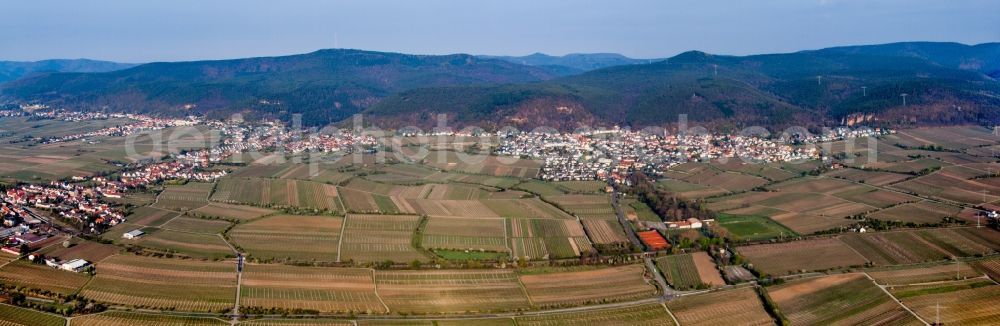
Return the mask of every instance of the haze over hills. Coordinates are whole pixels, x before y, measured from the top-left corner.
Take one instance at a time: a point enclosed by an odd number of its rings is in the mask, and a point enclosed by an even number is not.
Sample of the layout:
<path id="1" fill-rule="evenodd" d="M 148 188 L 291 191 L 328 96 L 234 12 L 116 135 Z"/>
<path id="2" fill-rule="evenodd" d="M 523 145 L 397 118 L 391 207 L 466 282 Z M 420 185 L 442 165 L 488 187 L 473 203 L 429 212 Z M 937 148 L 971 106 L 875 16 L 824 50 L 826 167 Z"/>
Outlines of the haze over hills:
<path id="1" fill-rule="evenodd" d="M 307 54 L 277 57 L 148 64 L 109 73 L 46 73 L 32 76 L 0 86 L 0 93 L 7 101 L 43 103 L 64 107 L 182 114 L 196 112 L 218 117 L 236 112 L 285 119 L 298 112 L 309 125 L 339 121 L 361 111 L 369 121 L 389 127 L 412 125 L 427 127 L 436 124 L 436 113 L 449 113 L 449 120 L 459 125 L 575 128 L 582 125 L 660 125 L 676 122 L 678 114 L 687 114 L 692 121 L 726 129 L 758 124 L 772 127 L 834 125 L 859 116 L 877 124 L 939 124 L 1000 122 L 1000 85 L 996 80 L 1000 42 L 971 46 L 954 43 L 913 42 L 880 45 L 841 47 L 792 53 L 743 56 L 723 56 L 691 51 L 658 62 L 601 54 L 563 56 L 489 57 L 465 55 L 425 56 L 355 50 L 323 50 Z M 907 106 L 902 106 L 902 93 L 907 93 Z M 600 68 L 574 74 L 592 67 Z"/>
<path id="2" fill-rule="evenodd" d="M 136 66 L 136 64 L 104 61 L 85 59 L 50 59 L 52 60 L 30 61 L 0 61 L 0 84 L 17 79 L 35 73 L 60 72 L 105 72 L 130 68 Z"/>
<path id="3" fill-rule="evenodd" d="M 482 55 L 478 57 L 498 59 L 525 65 L 542 67 L 554 73 L 562 75 L 570 75 L 613 66 L 646 63 L 663 59 L 633 59 L 617 53 L 575 53 L 562 56 L 553 56 L 540 53 L 535 53 L 525 56 L 490 56 Z"/>

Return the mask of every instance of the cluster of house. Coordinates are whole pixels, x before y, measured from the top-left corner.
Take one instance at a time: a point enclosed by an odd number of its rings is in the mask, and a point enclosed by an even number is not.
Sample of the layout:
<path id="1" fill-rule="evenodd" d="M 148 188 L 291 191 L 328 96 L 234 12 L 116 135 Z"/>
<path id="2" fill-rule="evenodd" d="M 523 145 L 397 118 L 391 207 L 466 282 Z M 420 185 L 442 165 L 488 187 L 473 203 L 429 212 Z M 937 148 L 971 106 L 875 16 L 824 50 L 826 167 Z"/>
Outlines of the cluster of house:
<path id="1" fill-rule="evenodd" d="M 176 161 L 171 161 L 167 162 L 162 162 L 146 164 L 136 168 L 121 173 L 119 181 L 98 180 L 104 184 L 106 191 L 102 193 L 106 196 L 115 198 L 118 189 L 136 188 L 164 180 L 179 179 L 205 181 L 212 181 L 224 176 L 228 173 L 223 170 L 214 170 L 202 171 L 198 169 L 199 165 L 193 163 Z"/>
<path id="2" fill-rule="evenodd" d="M 0 239 L 5 239 L 4 250 L 13 253 L 21 251 L 22 245 L 26 244 L 30 247 L 40 240 L 33 236 L 41 234 L 37 228 L 48 226 L 36 218 L 31 208 L 44 209 L 66 220 L 76 221 L 84 228 L 94 232 L 116 225 L 125 219 L 122 211 L 101 198 L 121 198 L 124 191 L 141 187 L 168 179 L 213 180 L 225 175 L 226 171 L 198 171 L 195 165 L 181 162 L 160 162 L 141 165 L 122 172 L 119 180 L 111 180 L 102 176 L 88 177 L 79 176 L 71 178 L 76 182 L 54 181 L 47 184 L 30 184 L 11 187 L 0 194 L 0 211 L 3 215 L 4 228 L 0 228 Z"/>
<path id="3" fill-rule="evenodd" d="M 293 154 L 305 152 L 351 152 L 358 148 L 374 148 L 379 143 L 376 137 L 370 135 L 351 133 L 309 133 L 305 130 L 290 129 L 278 123 L 270 122 L 254 125 L 241 122 L 225 121 L 214 121 L 207 124 L 212 128 L 221 131 L 222 137 L 220 145 L 205 149 L 190 151 L 174 155 L 175 159 L 186 162 L 191 162 L 203 165 L 220 162 L 240 153 L 255 153 L 267 149 L 283 150 L 287 153 Z"/>
<path id="4" fill-rule="evenodd" d="M 540 178 L 548 180 L 577 180 L 610 179 L 622 181 L 631 170 L 657 174 L 673 165 L 694 161 L 704 161 L 720 159 L 738 159 L 754 163 L 790 161 L 817 158 L 820 152 L 815 148 L 793 147 L 783 142 L 752 136 L 711 134 L 668 135 L 617 129 L 593 131 L 584 133 L 516 133 L 504 135 L 495 153 L 502 155 L 509 155 L 541 159 L 545 161 Z"/>
<path id="5" fill-rule="evenodd" d="M 189 117 L 185 119 L 159 118 L 136 114 L 117 113 L 113 114 L 87 113 L 81 113 L 73 112 L 84 116 L 70 116 L 70 118 L 64 118 L 72 121 L 100 119 L 119 118 L 129 119 L 135 122 L 126 124 L 113 126 L 93 131 L 87 132 L 47 138 L 41 140 L 44 144 L 52 143 L 65 142 L 94 137 L 105 136 L 126 136 L 146 131 L 159 130 L 165 129 L 170 127 L 185 126 L 192 126 L 200 123 L 201 121 L 194 117 Z"/>

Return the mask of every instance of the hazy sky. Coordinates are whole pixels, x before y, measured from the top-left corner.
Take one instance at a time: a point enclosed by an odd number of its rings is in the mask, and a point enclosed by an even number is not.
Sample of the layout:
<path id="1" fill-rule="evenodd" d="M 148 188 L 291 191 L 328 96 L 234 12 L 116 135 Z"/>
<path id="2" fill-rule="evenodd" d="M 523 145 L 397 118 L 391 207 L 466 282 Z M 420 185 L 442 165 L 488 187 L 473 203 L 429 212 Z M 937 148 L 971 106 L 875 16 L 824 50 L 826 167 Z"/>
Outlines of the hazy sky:
<path id="1" fill-rule="evenodd" d="M 130 62 L 171 61 L 291 54 L 336 47 L 423 54 L 460 53 L 522 55 L 533 53 L 616 52 L 639 58 L 667 57 L 691 49 L 723 54 L 744 54 L 785 52 L 834 46 L 920 40 L 976 43 L 1000 41 L 1000 1 L 994 0 L 850 0 L 614 1 L 542 1 L 538 0 L 464 1 L 413 0 L 409 1 L 301 1 L 133 0 L 95 1 L 9 0 L 0 5 L 0 60 L 35 60 L 53 58 L 89 58 Z"/>

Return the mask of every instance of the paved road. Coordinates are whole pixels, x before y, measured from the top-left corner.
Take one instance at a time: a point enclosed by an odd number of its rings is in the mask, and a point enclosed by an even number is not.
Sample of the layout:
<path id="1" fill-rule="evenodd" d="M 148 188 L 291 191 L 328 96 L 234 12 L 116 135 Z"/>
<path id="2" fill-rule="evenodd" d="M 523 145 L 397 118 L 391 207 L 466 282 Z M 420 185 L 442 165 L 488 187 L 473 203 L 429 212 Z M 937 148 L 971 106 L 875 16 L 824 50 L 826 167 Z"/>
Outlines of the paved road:
<path id="1" fill-rule="evenodd" d="M 616 188 L 612 193 L 612 204 L 616 214 L 619 222 L 628 235 L 630 240 L 633 244 L 639 248 L 644 248 L 633 228 L 631 226 L 619 204 L 619 194 Z"/>
<path id="2" fill-rule="evenodd" d="M 619 195 L 616 188 L 612 193 L 612 204 L 619 222 L 629 237 L 633 244 L 639 248 L 644 248 L 633 228 L 625 216 L 624 212 L 619 204 Z M 659 300 L 668 300 L 678 294 L 667 284 L 667 283 L 651 258 L 643 257 L 648 270 L 653 274 L 655 280 L 663 291 L 663 293 Z"/>

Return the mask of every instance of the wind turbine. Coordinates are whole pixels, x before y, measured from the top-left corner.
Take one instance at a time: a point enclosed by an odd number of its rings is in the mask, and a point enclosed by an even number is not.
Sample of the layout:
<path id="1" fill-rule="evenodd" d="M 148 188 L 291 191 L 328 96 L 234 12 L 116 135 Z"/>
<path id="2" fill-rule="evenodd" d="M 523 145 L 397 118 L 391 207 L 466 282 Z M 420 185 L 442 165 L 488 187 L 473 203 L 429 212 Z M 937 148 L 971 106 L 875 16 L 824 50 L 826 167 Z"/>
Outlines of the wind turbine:
<path id="1" fill-rule="evenodd" d="M 862 88 L 863 92 L 863 96 L 866 96 L 866 89 L 867 87 L 865 86 L 860 87 Z"/>
<path id="2" fill-rule="evenodd" d="M 903 106 L 906 106 L 906 98 L 908 95 L 907 93 L 903 93 L 899 96 L 901 96 L 903 101 Z"/>
<path id="3" fill-rule="evenodd" d="M 714 76 L 716 76 L 717 78 L 718 72 L 718 66 L 717 64 L 713 64 L 714 70 Z"/>
<path id="4" fill-rule="evenodd" d="M 820 85 L 821 85 L 821 82 L 822 76 L 817 76 L 817 84 Z"/>

